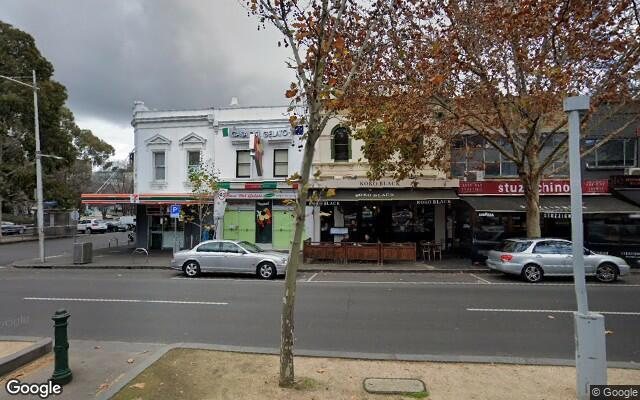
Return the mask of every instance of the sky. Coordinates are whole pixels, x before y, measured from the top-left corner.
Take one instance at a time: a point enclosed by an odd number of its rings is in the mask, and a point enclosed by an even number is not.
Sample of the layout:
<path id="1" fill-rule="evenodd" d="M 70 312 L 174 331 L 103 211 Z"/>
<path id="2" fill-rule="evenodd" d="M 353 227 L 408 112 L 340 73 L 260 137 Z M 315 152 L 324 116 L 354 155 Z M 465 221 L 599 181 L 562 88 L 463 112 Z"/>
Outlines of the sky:
<path id="1" fill-rule="evenodd" d="M 54 78 L 66 86 L 69 98 L 67 103 L 81 128 L 88 129 L 117 149 L 115 159 L 123 159 L 133 148 L 133 129 L 130 124 L 133 100 L 142 100 L 149 109 L 183 109 L 227 106 L 233 96 L 238 97 L 240 105 L 287 105 L 284 93 L 293 79 L 293 73 L 286 68 L 285 61 L 289 55 L 288 49 L 277 47 L 279 36 L 274 28 L 258 29 L 258 19 L 248 16 L 241 0 L 1 0 L 0 19 L 32 35 L 40 52 L 55 66 Z"/>

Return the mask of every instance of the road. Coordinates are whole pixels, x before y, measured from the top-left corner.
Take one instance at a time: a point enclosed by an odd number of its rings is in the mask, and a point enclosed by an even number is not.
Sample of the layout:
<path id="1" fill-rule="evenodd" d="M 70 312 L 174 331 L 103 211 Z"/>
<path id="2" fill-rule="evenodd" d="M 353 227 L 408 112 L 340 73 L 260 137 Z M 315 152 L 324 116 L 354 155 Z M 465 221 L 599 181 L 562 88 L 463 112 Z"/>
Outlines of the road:
<path id="1" fill-rule="evenodd" d="M 34 241 L 29 241 L 12 243 L 0 244 L 0 266 L 6 266 L 18 260 L 30 259 L 39 257 L 38 240 Z M 114 233 L 96 234 L 89 235 L 83 234 L 77 234 L 77 242 L 92 241 L 94 249 L 108 247 L 110 239 L 117 238 L 120 244 L 127 244 L 127 232 L 112 232 Z M 58 239 L 45 239 L 45 257 L 54 257 L 66 253 L 72 253 L 74 238 L 62 238 Z M 116 242 L 112 241 L 112 246 Z"/>
<path id="2" fill-rule="evenodd" d="M 514 278 L 488 274 L 373 274 L 321 273 L 300 275 L 296 313 L 296 345 L 298 349 L 405 354 L 441 355 L 513 356 L 532 358 L 573 358 L 573 326 L 571 310 L 576 308 L 571 280 L 561 279 L 551 280 L 544 284 L 525 284 Z M 279 342 L 279 325 L 283 280 L 261 281 L 248 277 L 222 276 L 188 279 L 172 271 L 107 270 L 95 271 L 69 270 L 18 270 L 0 268 L 0 335 L 46 336 L 52 334 L 51 316 L 56 309 L 64 307 L 71 313 L 69 333 L 71 339 L 87 339 L 169 343 L 185 341 L 233 345 L 278 347 Z M 640 290 L 640 273 L 613 284 L 590 283 L 588 287 L 591 310 L 606 312 L 607 352 L 609 361 L 640 361 L 640 304 L 637 300 Z"/>

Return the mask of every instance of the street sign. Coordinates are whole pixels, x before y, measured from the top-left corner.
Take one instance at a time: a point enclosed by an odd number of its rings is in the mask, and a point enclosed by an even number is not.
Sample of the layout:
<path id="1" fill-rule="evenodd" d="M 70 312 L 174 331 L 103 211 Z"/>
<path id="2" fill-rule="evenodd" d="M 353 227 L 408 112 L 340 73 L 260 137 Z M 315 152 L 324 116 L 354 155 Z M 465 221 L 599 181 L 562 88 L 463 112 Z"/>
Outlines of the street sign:
<path id="1" fill-rule="evenodd" d="M 177 218 L 180 216 L 181 206 L 179 205 L 171 205 L 170 208 L 170 217 L 173 218 Z"/>

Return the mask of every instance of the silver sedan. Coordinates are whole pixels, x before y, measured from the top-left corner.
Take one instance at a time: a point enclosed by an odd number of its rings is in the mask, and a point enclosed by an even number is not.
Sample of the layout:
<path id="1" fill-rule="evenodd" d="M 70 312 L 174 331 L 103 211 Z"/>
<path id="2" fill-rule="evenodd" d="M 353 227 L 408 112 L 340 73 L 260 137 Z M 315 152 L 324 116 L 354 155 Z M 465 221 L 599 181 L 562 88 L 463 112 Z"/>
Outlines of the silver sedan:
<path id="1" fill-rule="evenodd" d="M 529 282 L 539 282 L 545 276 L 573 276 L 573 266 L 572 245 L 570 241 L 559 239 L 512 239 L 503 241 L 496 249 L 489 251 L 487 265 L 490 269 L 499 271 L 509 274 L 519 275 Z M 618 276 L 629 274 L 630 266 L 622 258 L 606 255 L 597 254 L 585 249 L 584 254 L 585 275 L 594 277 L 603 282 L 614 282 Z"/>
<path id="2" fill-rule="evenodd" d="M 285 274 L 288 254 L 264 250 L 252 243 L 244 241 L 216 240 L 211 240 L 200 243 L 190 250 L 179 251 L 175 253 L 171 261 L 171 269 L 182 270 L 187 277 L 196 277 L 202 272 L 224 272 L 256 274 L 261 279 L 272 279 L 279 275 Z"/>

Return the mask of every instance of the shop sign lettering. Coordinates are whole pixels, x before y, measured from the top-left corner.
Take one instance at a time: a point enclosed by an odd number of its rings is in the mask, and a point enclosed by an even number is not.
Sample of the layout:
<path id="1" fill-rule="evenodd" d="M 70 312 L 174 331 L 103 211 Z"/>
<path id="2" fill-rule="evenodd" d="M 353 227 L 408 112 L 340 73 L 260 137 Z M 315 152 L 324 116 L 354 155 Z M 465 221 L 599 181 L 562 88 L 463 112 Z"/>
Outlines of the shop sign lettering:
<path id="1" fill-rule="evenodd" d="M 500 180 L 492 181 L 460 182 L 459 190 L 459 194 L 463 195 L 478 194 L 503 195 L 524 195 L 524 186 L 520 181 L 514 180 L 508 181 Z M 556 195 L 560 194 L 565 195 L 570 194 L 571 190 L 569 180 L 544 180 L 539 186 L 539 191 L 541 195 Z M 609 189 L 608 180 L 586 180 L 582 182 L 582 190 L 584 194 L 604 193 L 608 193 Z"/>
<path id="2" fill-rule="evenodd" d="M 390 199 L 394 198 L 395 194 L 391 192 L 364 192 L 360 193 L 356 193 L 354 197 L 357 199 Z"/>
<path id="3" fill-rule="evenodd" d="M 570 219 L 571 215 L 570 213 L 543 213 L 543 217 L 545 218 L 552 219 Z"/>
<path id="4" fill-rule="evenodd" d="M 427 199 L 425 200 L 417 200 L 417 204 L 420 205 L 432 205 L 447 204 L 451 204 L 451 200 L 447 199 Z"/>
<path id="5" fill-rule="evenodd" d="M 381 180 L 377 181 L 363 180 L 359 180 L 358 182 L 360 187 L 401 187 L 400 182 L 393 180 Z"/>
<path id="6" fill-rule="evenodd" d="M 291 129 L 285 128 L 279 128 L 275 129 L 232 129 L 230 137 L 237 139 L 249 139 L 251 134 L 256 134 L 258 137 L 267 139 L 272 138 L 286 138 L 291 137 Z"/>

